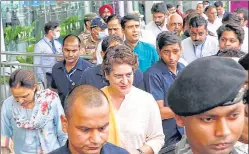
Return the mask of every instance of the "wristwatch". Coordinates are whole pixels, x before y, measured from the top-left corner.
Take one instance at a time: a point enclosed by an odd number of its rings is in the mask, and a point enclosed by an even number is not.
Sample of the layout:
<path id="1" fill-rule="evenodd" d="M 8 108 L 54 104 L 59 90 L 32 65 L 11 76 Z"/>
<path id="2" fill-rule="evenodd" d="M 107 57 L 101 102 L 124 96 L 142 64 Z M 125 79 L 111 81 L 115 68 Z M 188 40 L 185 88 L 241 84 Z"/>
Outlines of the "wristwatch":
<path id="1" fill-rule="evenodd" d="M 144 154 L 144 153 L 141 149 L 137 149 L 139 152 L 139 154 Z"/>

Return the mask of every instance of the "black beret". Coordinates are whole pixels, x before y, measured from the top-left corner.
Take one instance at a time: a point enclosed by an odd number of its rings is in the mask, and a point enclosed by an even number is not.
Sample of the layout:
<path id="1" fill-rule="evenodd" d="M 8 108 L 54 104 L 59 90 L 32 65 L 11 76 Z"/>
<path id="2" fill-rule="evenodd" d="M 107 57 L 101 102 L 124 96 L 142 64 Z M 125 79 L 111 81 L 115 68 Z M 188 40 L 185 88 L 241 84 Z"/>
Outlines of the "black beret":
<path id="1" fill-rule="evenodd" d="M 205 112 L 214 108 L 218 106 L 226 105 L 230 101 L 231 101 L 237 96 L 245 81 L 247 76 L 246 72 L 242 66 L 231 58 L 212 56 L 209 57 L 199 58 L 188 65 L 183 71 L 179 73 L 175 81 L 169 89 L 168 98 L 168 102 L 169 106 L 177 115 L 184 116 L 189 116 L 199 114 Z"/>
<path id="2" fill-rule="evenodd" d="M 246 54 L 246 55 L 239 60 L 239 63 L 243 66 L 245 70 L 249 70 L 249 53 Z"/>

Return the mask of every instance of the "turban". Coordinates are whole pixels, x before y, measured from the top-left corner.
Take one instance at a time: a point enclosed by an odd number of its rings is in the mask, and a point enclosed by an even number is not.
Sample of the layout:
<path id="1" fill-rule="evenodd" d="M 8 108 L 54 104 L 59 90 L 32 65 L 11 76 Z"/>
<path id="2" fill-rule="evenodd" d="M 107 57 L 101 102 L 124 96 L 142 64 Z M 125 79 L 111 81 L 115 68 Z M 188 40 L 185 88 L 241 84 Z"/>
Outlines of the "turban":
<path id="1" fill-rule="evenodd" d="M 105 8 L 107 8 L 110 12 L 112 16 L 113 12 L 113 9 L 111 5 L 110 4 L 106 4 L 102 6 L 99 8 L 99 14 L 101 17 L 104 12 Z"/>

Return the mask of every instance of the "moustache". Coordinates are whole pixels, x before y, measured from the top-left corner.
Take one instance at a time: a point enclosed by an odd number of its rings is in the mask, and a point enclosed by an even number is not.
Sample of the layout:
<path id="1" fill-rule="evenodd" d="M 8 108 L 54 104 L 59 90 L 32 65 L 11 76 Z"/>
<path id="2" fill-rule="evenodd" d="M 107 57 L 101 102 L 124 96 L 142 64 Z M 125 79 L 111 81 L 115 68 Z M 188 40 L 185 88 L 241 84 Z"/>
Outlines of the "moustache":
<path id="1" fill-rule="evenodd" d="M 199 45 L 203 43 L 203 41 L 201 40 L 193 40 L 193 44 L 195 45 Z"/>

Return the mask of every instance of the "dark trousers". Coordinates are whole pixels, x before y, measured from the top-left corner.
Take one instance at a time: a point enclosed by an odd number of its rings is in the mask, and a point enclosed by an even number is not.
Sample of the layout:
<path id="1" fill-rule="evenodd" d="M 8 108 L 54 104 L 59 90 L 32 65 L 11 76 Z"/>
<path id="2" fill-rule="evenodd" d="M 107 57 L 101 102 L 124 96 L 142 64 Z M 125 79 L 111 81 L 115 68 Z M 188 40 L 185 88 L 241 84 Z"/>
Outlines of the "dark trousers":
<path id="1" fill-rule="evenodd" d="M 172 146 L 164 147 L 160 150 L 158 154 L 175 154 L 175 145 L 170 145 Z"/>
<path id="2" fill-rule="evenodd" d="M 6 23 L 6 27 L 11 26 L 13 25 L 10 23 Z"/>
<path id="3" fill-rule="evenodd" d="M 47 87 L 45 88 L 49 88 L 51 86 L 52 82 L 52 73 L 46 72 L 46 75 L 47 85 L 43 85 Z"/>

